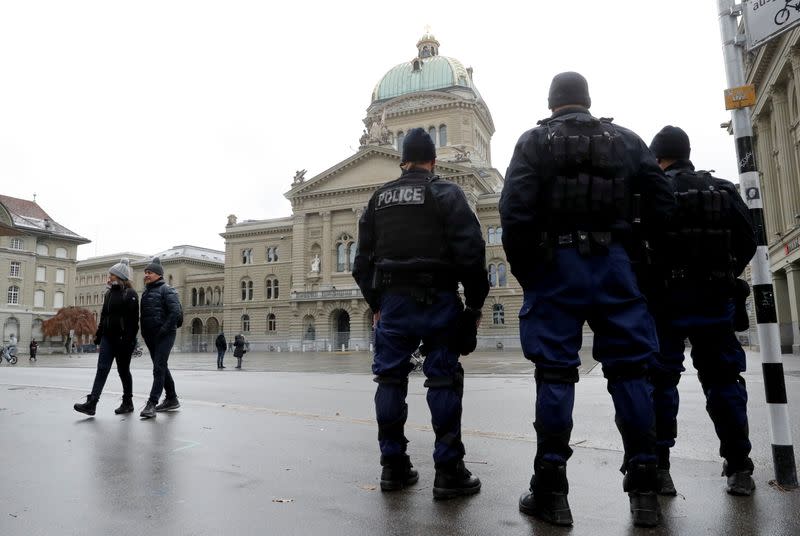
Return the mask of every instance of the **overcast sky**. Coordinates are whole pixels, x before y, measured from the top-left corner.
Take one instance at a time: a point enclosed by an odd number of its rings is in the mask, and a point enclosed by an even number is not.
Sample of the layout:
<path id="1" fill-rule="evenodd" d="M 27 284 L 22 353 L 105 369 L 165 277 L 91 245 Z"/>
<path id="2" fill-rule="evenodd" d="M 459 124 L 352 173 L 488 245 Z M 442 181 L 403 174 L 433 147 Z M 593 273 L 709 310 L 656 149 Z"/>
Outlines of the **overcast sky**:
<path id="1" fill-rule="evenodd" d="M 290 205 L 284 196 L 297 169 L 307 169 L 309 179 L 355 153 L 373 88 L 389 69 L 416 56 L 416 42 L 428 24 L 440 43 L 440 52 L 474 68 L 474 81 L 493 115 L 496 131 L 492 141 L 493 165 L 504 174 L 518 136 L 548 114 L 547 93 L 553 74 L 576 69 L 588 78 L 595 116 L 608 116 L 639 134 L 647 143 L 664 124 L 681 125 L 691 137 L 695 165 L 737 181 L 733 138 L 718 126 L 731 118 L 724 108 L 725 79 L 715 2 L 657 2 L 653 0 L 491 1 L 306 2 L 226 1 L 22 1 L 0 0 L 0 194 L 36 200 L 55 220 L 93 242 L 79 248 L 79 259 L 128 250 L 149 254 L 185 243 L 222 250 L 227 215 L 236 214 L 240 220 L 290 216 Z"/>

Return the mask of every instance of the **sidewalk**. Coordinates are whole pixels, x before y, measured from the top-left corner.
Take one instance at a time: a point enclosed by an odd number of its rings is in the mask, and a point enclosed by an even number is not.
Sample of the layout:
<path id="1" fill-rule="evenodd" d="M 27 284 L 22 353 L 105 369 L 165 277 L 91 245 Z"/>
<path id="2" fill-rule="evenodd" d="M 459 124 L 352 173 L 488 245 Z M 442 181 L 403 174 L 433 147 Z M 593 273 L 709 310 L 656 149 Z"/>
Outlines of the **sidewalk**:
<path id="1" fill-rule="evenodd" d="M 463 424 L 468 466 L 484 483 L 480 495 L 442 503 L 432 501 L 433 463 L 430 456 L 433 439 L 421 376 L 412 376 L 409 391 L 408 450 L 420 475 L 420 483 L 408 490 L 392 494 L 380 493 L 378 455 L 373 409 L 374 388 L 367 354 L 248 354 L 244 370 L 216 370 L 214 354 L 176 354 L 170 361 L 183 407 L 146 422 L 133 415 L 117 416 L 112 412 L 119 402 L 119 381 L 113 370 L 94 419 L 74 412 L 70 406 L 85 395 L 94 375 L 95 357 L 87 355 L 62 364 L 54 361 L 0 367 L 0 449 L 4 461 L 0 475 L 0 535 L 138 535 L 142 534 L 211 535 L 230 534 L 331 535 L 563 535 L 663 534 L 668 535 L 800 535 L 800 492 L 785 493 L 767 483 L 773 479 L 767 413 L 757 355 L 749 354 L 750 417 L 758 488 L 751 499 L 726 495 L 716 442 L 695 375 L 688 372 L 681 382 L 680 436 L 673 457 L 673 474 L 680 496 L 662 500 L 665 524 L 656 530 L 633 529 L 619 471 L 621 443 L 613 422 L 613 409 L 600 370 L 587 364 L 577 388 L 573 442 L 575 453 L 569 464 L 570 498 L 576 525 L 570 530 L 552 527 L 517 512 L 517 500 L 528 484 L 535 444 L 532 426 L 533 382 L 528 364 L 510 353 L 469 356 L 463 361 L 467 370 Z M 787 357 L 787 386 L 795 440 L 800 437 L 800 361 Z M 134 374 L 135 405 L 140 408 L 151 381 L 147 356 L 136 360 Z"/>

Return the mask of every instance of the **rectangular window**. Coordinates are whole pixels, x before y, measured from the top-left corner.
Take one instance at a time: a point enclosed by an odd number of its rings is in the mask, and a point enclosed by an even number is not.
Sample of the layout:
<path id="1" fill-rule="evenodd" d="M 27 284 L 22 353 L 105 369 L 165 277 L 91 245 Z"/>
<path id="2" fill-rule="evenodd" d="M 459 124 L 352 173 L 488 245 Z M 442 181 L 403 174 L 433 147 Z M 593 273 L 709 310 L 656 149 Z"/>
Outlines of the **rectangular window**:
<path id="1" fill-rule="evenodd" d="M 12 238 L 10 244 L 10 248 L 16 250 L 23 250 L 24 246 L 23 240 L 19 238 Z"/>
<path id="2" fill-rule="evenodd" d="M 62 292 L 56 292 L 54 295 L 54 302 L 53 304 L 54 308 L 58 309 L 64 307 L 64 293 Z"/>
<path id="3" fill-rule="evenodd" d="M 7 300 L 7 304 L 19 304 L 19 287 L 15 286 L 8 287 Z"/>
<path id="4" fill-rule="evenodd" d="M 46 281 L 46 268 L 44 267 L 37 267 L 36 270 L 36 281 L 42 282 Z"/>
<path id="5" fill-rule="evenodd" d="M 10 277 L 21 277 L 21 263 L 19 262 L 11 262 L 10 265 L 10 274 L 9 272 Z"/>
<path id="6" fill-rule="evenodd" d="M 58 268 L 60 269 L 56 269 L 56 283 L 60 283 L 61 284 L 65 283 L 65 271 L 66 270 Z"/>
<path id="7" fill-rule="evenodd" d="M 45 304 L 45 292 L 42 290 L 36 290 L 34 293 L 34 307 L 42 308 Z"/>

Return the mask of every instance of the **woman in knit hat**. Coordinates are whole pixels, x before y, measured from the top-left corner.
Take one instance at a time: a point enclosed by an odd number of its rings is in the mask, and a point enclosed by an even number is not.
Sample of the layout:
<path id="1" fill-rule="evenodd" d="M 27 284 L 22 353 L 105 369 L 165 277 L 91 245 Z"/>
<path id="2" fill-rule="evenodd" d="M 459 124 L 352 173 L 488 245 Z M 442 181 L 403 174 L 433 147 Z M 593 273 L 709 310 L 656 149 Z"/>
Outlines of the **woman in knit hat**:
<path id="1" fill-rule="evenodd" d="M 85 402 L 73 405 L 76 411 L 89 415 L 95 415 L 96 406 L 113 363 L 116 358 L 117 369 L 122 383 L 123 391 L 122 404 L 115 410 L 116 414 L 130 413 L 134 409 L 132 401 L 132 376 L 130 370 L 131 357 L 134 349 L 139 328 L 139 302 L 137 293 L 131 285 L 132 272 L 126 257 L 109 269 L 107 284 L 108 289 L 105 295 L 100 319 L 94 342 L 99 346 L 98 364 L 93 387 Z"/>

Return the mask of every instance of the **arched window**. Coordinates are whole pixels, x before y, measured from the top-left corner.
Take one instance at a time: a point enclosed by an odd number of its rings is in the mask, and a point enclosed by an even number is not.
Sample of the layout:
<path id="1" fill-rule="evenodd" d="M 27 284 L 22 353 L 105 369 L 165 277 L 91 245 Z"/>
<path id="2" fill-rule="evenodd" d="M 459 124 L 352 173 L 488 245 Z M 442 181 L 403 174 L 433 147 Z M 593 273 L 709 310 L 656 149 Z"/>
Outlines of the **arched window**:
<path id="1" fill-rule="evenodd" d="M 504 263 L 500 263 L 497 268 L 498 282 L 498 287 L 507 287 L 507 279 L 506 266 Z"/>
<path id="2" fill-rule="evenodd" d="M 36 249 L 36 251 L 37 255 L 41 255 L 45 256 L 49 255 L 49 250 L 47 245 L 43 244 L 37 244 Z"/>
<path id="3" fill-rule="evenodd" d="M 271 299 L 272 297 L 272 280 L 267 278 L 266 283 L 266 299 Z"/>
<path id="4" fill-rule="evenodd" d="M 197 290 L 196 288 L 192 288 L 191 295 L 191 302 L 192 306 L 196 306 L 197 304 Z"/>
<path id="5" fill-rule="evenodd" d="M 204 304 L 208 306 L 212 305 L 213 297 L 213 291 L 211 287 L 207 287 L 205 293 L 205 300 Z"/>
<path id="6" fill-rule="evenodd" d="M 439 146 L 444 148 L 447 144 L 447 129 L 446 125 L 443 124 L 439 126 Z"/>
<path id="7" fill-rule="evenodd" d="M 353 265 L 355 258 L 355 252 L 356 244 L 354 238 L 347 233 L 344 233 L 338 238 L 336 247 L 337 261 L 337 272 L 343 272 L 352 271 Z"/>
<path id="8" fill-rule="evenodd" d="M 249 315 L 244 314 L 246 315 L 242 315 L 241 320 L 241 331 L 244 332 L 249 332 L 250 330 L 250 319 Z"/>
<path id="9" fill-rule="evenodd" d="M 493 325 L 504 325 L 504 306 L 501 304 L 494 304 L 492 308 L 492 321 Z"/>
<path id="10" fill-rule="evenodd" d="M 495 243 L 495 228 L 493 227 L 489 227 L 488 229 L 488 233 L 487 240 L 488 244 L 491 245 Z"/>
<path id="11" fill-rule="evenodd" d="M 67 251 L 66 249 L 62 247 L 58 247 L 57 249 L 56 247 L 55 254 L 56 258 L 67 258 Z"/>
<path id="12" fill-rule="evenodd" d="M 276 315 L 271 313 L 267 315 L 267 331 L 270 332 L 275 332 L 276 330 Z"/>
<path id="13" fill-rule="evenodd" d="M 404 135 L 403 131 L 399 131 L 397 135 L 397 150 L 402 153 L 403 144 L 405 135 Z"/>
<path id="14" fill-rule="evenodd" d="M 9 286 L 7 294 L 7 304 L 19 304 L 19 286 Z"/>
<path id="15" fill-rule="evenodd" d="M 278 279 L 270 278 L 266 280 L 266 299 L 277 299 L 279 296 Z"/>
<path id="16" fill-rule="evenodd" d="M 495 233 L 495 239 L 497 244 L 501 244 L 502 242 L 502 229 L 501 227 L 497 227 Z"/>
<path id="17" fill-rule="evenodd" d="M 241 289 L 241 297 L 242 301 L 249 301 L 253 300 L 253 282 L 250 280 L 242 280 L 240 285 Z"/>
<path id="18" fill-rule="evenodd" d="M 436 127 L 432 126 L 428 127 L 428 132 L 435 145 L 437 140 L 436 131 Z"/>
<path id="19" fill-rule="evenodd" d="M 497 287 L 497 269 L 494 264 L 490 264 L 488 268 L 488 272 L 489 286 L 492 287 Z"/>
<path id="20" fill-rule="evenodd" d="M 305 316 L 303 323 L 303 340 L 311 341 L 315 341 L 315 324 L 314 317 L 310 316 Z"/>
<path id="21" fill-rule="evenodd" d="M 205 305 L 205 290 L 201 287 L 198 292 L 197 304 L 201 306 Z"/>

